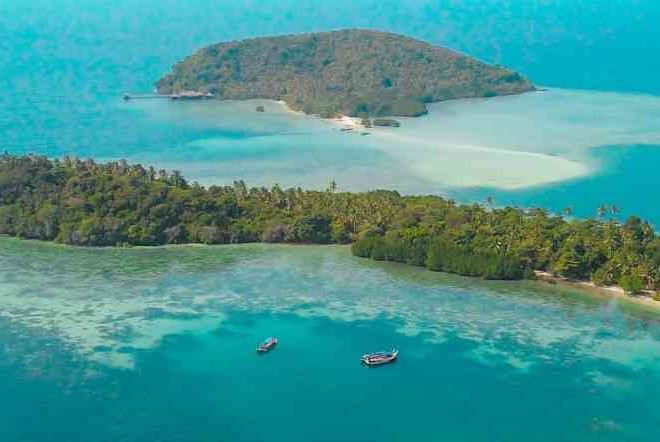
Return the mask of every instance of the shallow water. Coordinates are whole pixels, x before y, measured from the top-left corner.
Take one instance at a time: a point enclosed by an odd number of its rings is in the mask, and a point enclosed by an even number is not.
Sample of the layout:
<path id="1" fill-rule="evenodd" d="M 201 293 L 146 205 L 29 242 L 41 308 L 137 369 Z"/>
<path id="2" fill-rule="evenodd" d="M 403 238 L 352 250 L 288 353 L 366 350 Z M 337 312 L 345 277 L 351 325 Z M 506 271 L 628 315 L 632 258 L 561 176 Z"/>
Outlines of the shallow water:
<path id="1" fill-rule="evenodd" d="M 654 421 L 660 382 L 660 315 L 633 305 L 579 294 L 575 290 L 531 283 L 488 283 L 396 265 L 379 264 L 351 257 L 346 247 L 233 246 L 227 247 L 173 247 L 146 249 L 77 249 L 0 238 L 0 346 L 2 381 L 0 424 L 11 437 L 2 440 L 110 440 L 121 435 L 122 440 L 372 440 L 375 436 L 384 440 L 479 440 L 499 434 L 503 439 L 568 440 L 652 440 L 660 435 Z M 359 367 L 359 354 L 395 345 L 402 349 L 400 362 L 374 370 Z M 274 333 L 281 341 L 277 349 L 261 358 L 254 353 L 255 343 Z"/>
<path id="2" fill-rule="evenodd" d="M 241 0 L 140 1 L 6 0 L 0 3 L 0 150 L 137 161 L 180 170 L 203 183 L 225 183 L 244 178 L 250 185 L 325 187 L 333 178 L 344 191 L 385 187 L 406 192 L 444 193 L 463 201 L 481 201 L 494 196 L 496 205 L 542 206 L 557 211 L 572 205 L 577 216 L 593 215 L 598 204 L 617 204 L 623 217 L 635 213 L 660 223 L 655 166 L 660 163 L 657 62 L 659 3 L 643 0 L 622 7 L 618 2 L 481 2 L 359 0 L 331 2 L 288 0 L 249 2 Z M 79 249 L 0 238 L 0 432 L 2 441 L 262 441 L 481 440 L 657 441 L 657 398 L 660 393 L 660 327 L 657 313 L 617 300 L 588 296 L 566 288 L 528 283 L 489 283 L 356 259 L 345 248 L 264 246 Z M 173 63 L 202 45 L 233 38 L 358 26 L 401 32 L 518 69 L 551 91 L 514 97 L 436 104 L 428 117 L 406 120 L 400 131 L 375 130 L 368 136 L 344 135 L 329 123 L 291 114 L 268 102 L 266 114 L 255 114 L 254 103 L 171 103 L 164 101 L 121 102 L 123 92 L 148 92 Z M 401 361 L 374 371 L 360 368 L 357 357 L 366 351 L 386 349 L 398 345 Z M 256 357 L 253 346 L 271 333 L 279 337 L 282 345 L 263 358 Z M 370 11 L 337 15 L 337 10 Z"/>
<path id="3" fill-rule="evenodd" d="M 616 204 L 631 213 L 642 210 L 658 222 L 660 214 L 647 210 L 654 176 L 635 173 L 636 164 L 660 161 L 659 97 L 631 92 L 657 93 L 652 56 L 630 61 L 635 47 L 656 45 L 654 19 L 660 12 L 655 4 L 640 2 L 625 12 L 606 2 L 598 6 L 599 20 L 594 22 L 591 4 L 549 5 L 541 2 L 519 5 L 488 2 L 478 5 L 444 4 L 362 4 L 369 17 L 324 14 L 327 8 L 291 2 L 259 4 L 259 14 L 246 14 L 242 2 L 230 1 L 217 5 L 201 0 L 185 7 L 173 0 L 157 8 L 149 2 L 123 0 L 112 6 L 93 1 L 82 5 L 70 0 L 35 3 L 9 0 L 0 5 L 0 79 L 7 85 L 0 99 L 0 148 L 15 153 L 38 152 L 52 157 L 70 154 L 104 160 L 123 158 L 161 167 L 181 169 L 189 178 L 207 184 L 244 179 L 250 184 L 325 188 L 332 179 L 345 191 L 387 187 L 403 192 L 448 193 L 461 200 L 482 200 L 487 194 L 502 200 L 561 209 L 581 202 L 552 190 L 535 205 L 538 189 L 553 189 L 569 182 L 576 194 L 601 195 L 581 213 L 592 214 L 600 203 Z M 282 112 L 271 104 L 264 116 L 254 113 L 254 103 L 170 103 L 163 101 L 123 103 L 120 98 L 124 92 L 150 92 L 156 79 L 181 57 L 210 42 L 263 34 L 334 28 L 342 26 L 363 26 L 402 32 L 471 53 L 488 61 L 499 62 L 527 73 L 539 84 L 554 86 L 548 92 L 485 100 L 471 100 L 433 105 L 429 117 L 405 121 L 401 130 L 373 130 L 370 136 L 342 135 L 335 126 Z M 621 182 L 634 182 L 638 193 L 616 201 L 608 196 L 620 192 L 621 187 L 600 179 L 598 192 L 593 193 L 590 178 L 612 173 L 620 162 Z M 641 145 L 654 147 L 642 155 L 622 154 L 619 150 Z M 621 91 L 617 92 L 578 91 L 576 87 Z M 566 58 L 562 64 L 555 58 L 561 47 Z M 497 17 L 507 18 L 504 29 Z M 615 52 L 627 40 L 626 50 Z"/>

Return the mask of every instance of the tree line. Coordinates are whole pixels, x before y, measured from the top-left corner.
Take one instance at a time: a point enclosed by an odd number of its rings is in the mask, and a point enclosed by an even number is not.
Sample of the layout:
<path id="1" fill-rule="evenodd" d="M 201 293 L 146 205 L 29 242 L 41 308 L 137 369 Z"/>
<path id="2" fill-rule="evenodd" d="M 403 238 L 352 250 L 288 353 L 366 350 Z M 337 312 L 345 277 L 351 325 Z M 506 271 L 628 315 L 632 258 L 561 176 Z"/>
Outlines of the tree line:
<path id="1" fill-rule="evenodd" d="M 341 114 L 359 117 L 394 116 L 420 116 L 427 112 L 426 103 L 460 98 L 487 97 L 521 93 L 534 90 L 534 86 L 519 74 L 505 68 L 489 65 L 461 54 L 402 36 L 378 31 L 349 29 L 340 31 L 258 38 L 215 44 L 201 49 L 174 66 L 169 74 L 161 78 L 156 85 L 159 93 L 168 94 L 189 90 L 208 92 L 221 99 L 238 99 L 261 98 L 283 100 L 293 109 L 327 118 Z"/>
<path id="2" fill-rule="evenodd" d="M 241 180 L 232 185 L 203 187 L 196 183 L 189 183 L 177 170 L 171 173 L 121 161 L 102 164 L 70 157 L 54 160 L 39 156 L 13 156 L 6 154 L 0 157 L 0 234 L 51 241 L 80 246 L 157 245 L 191 243 L 220 244 L 250 242 L 335 243 L 352 244 L 353 253 L 358 256 L 402 262 L 435 270 L 496 279 L 518 279 L 533 276 L 534 271 L 545 271 L 574 280 L 589 280 L 599 285 L 622 285 L 630 292 L 660 289 L 660 240 L 651 224 L 633 216 L 623 223 L 602 219 L 566 219 L 542 209 L 489 208 L 476 204 L 465 205 L 437 196 L 403 196 L 394 191 L 378 190 L 361 193 L 338 192 L 333 182 L 326 191 L 256 187 L 249 187 Z"/>

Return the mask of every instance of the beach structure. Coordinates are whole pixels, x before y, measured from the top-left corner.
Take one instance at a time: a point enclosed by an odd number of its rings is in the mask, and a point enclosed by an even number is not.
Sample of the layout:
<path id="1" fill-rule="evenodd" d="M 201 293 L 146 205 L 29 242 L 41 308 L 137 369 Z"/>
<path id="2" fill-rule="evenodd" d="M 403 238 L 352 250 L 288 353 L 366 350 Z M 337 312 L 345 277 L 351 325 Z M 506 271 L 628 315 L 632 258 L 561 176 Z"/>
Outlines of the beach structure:
<path id="1" fill-rule="evenodd" d="M 171 100 L 200 100 L 213 98 L 213 93 L 209 92 L 204 93 L 204 92 L 188 90 L 189 91 L 184 91 L 170 95 Z"/>

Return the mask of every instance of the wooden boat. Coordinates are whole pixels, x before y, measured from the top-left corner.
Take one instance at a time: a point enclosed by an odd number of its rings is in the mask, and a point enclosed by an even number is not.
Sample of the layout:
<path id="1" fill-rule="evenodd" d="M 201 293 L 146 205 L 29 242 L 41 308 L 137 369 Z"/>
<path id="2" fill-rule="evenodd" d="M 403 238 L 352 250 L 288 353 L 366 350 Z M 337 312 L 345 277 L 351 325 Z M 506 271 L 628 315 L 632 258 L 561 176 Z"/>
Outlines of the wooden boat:
<path id="1" fill-rule="evenodd" d="M 398 354 L 398 349 L 393 348 L 391 352 L 379 352 L 362 355 L 361 359 L 362 363 L 368 366 L 375 366 L 387 364 L 396 361 Z"/>
<path id="2" fill-rule="evenodd" d="M 269 337 L 256 348 L 257 353 L 264 353 L 268 352 L 274 348 L 277 344 L 278 342 L 277 338 L 271 337 Z"/>

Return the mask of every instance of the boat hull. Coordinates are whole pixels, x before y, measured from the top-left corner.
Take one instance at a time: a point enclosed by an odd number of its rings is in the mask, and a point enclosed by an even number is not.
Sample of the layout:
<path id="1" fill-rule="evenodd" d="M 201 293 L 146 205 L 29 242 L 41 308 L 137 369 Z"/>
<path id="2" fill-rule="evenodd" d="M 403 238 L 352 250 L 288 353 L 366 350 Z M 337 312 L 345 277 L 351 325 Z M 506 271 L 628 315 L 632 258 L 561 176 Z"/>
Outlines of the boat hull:
<path id="1" fill-rule="evenodd" d="M 396 361 L 398 357 L 398 350 L 394 349 L 391 353 L 380 353 L 363 355 L 361 358 L 362 363 L 367 366 L 372 367 L 380 366 L 390 364 Z"/>
<path id="2" fill-rule="evenodd" d="M 269 352 L 273 349 L 274 349 L 278 342 L 277 339 L 273 339 L 260 345 L 256 348 L 257 353 L 261 354 Z"/>

